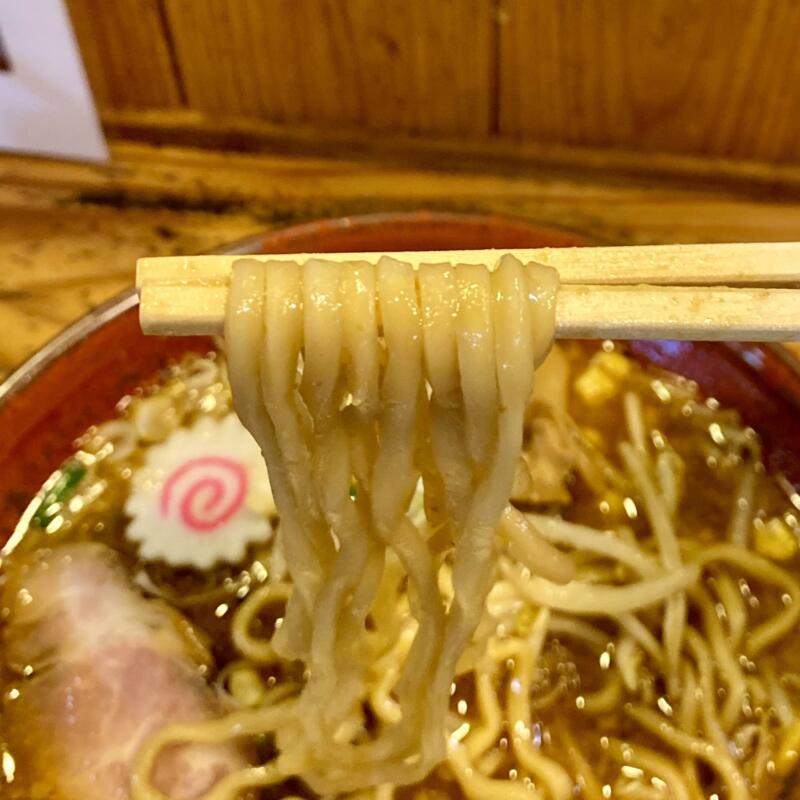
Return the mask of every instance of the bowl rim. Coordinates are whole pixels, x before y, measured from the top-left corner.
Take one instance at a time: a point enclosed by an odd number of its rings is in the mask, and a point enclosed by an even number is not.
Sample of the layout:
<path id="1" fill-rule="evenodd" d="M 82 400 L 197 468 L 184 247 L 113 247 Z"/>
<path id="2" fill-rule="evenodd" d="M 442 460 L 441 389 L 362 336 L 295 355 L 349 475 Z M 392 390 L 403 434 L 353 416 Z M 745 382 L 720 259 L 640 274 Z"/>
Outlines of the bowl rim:
<path id="1" fill-rule="evenodd" d="M 138 305 L 138 296 L 135 288 L 131 287 L 105 301 L 91 310 L 57 334 L 11 372 L 0 385 L 0 407 L 23 390 L 46 370 L 51 365 L 91 333 L 132 308 Z"/>

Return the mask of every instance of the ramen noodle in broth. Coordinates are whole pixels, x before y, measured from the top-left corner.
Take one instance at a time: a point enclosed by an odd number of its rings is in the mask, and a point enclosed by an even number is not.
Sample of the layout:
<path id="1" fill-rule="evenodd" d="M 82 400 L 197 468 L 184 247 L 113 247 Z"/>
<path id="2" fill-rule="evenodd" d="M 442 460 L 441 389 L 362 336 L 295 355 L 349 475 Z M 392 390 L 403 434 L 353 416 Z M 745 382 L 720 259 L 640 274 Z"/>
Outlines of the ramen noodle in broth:
<path id="1" fill-rule="evenodd" d="M 284 265 L 266 272 L 245 261 L 238 268 L 227 335 L 229 355 L 188 356 L 152 385 L 121 401 L 119 417 L 89 430 L 24 515 L 3 556 L 2 798 L 425 798 L 793 798 L 800 737 L 800 684 L 797 495 L 783 477 L 764 474 L 757 434 L 682 378 L 641 367 L 613 344 L 562 343 L 552 349 L 531 386 L 529 371 L 548 345 L 528 337 L 523 362 L 507 362 L 521 333 L 500 328 L 498 303 L 524 302 L 546 334 L 547 274 L 527 275 L 515 264 L 458 278 L 444 265 L 413 274 L 397 261 L 377 270 L 353 263 L 334 276 L 325 264 Z M 229 370 L 239 413 L 258 446 L 233 415 Z M 258 451 L 261 447 L 270 466 L 270 488 Z"/>

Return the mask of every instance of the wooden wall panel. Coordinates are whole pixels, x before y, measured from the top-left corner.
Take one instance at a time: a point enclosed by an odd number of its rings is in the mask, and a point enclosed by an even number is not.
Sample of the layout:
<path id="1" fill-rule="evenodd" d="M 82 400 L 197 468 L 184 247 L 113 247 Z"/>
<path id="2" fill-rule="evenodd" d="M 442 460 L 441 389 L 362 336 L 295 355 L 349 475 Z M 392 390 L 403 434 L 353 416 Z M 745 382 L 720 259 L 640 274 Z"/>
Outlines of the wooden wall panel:
<path id="1" fill-rule="evenodd" d="M 492 0 L 239 0 L 235 3 L 212 0 L 164 0 L 189 106 L 209 113 L 254 116 L 276 121 L 310 123 L 402 131 L 477 136 L 488 134 L 490 117 Z"/>
<path id="2" fill-rule="evenodd" d="M 70 16 L 81 50 L 86 71 L 96 101 L 100 107 L 129 108 L 170 108 L 182 105 L 179 81 L 172 62 L 168 33 L 163 23 L 160 0 L 67 0 Z"/>
<path id="3" fill-rule="evenodd" d="M 499 133 L 534 141 L 689 153 L 776 161 L 800 159 L 800 3 L 795 0 L 540 0 L 501 0 L 499 19 Z"/>
<path id="4" fill-rule="evenodd" d="M 243 122 L 288 123 L 287 139 L 300 124 L 330 132 L 362 129 L 454 139 L 503 139 L 557 145 L 800 164 L 800 0 L 67 0 L 100 111 L 140 113 L 144 128 L 149 114 L 183 108 L 223 134 Z"/>

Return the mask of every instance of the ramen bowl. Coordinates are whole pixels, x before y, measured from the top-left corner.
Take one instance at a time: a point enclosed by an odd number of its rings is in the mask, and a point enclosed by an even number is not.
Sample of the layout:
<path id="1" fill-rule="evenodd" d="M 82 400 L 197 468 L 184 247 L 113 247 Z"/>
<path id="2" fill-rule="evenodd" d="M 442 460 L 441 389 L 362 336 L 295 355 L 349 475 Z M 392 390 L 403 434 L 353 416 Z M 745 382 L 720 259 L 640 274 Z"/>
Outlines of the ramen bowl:
<path id="1" fill-rule="evenodd" d="M 665 719 L 681 696 L 678 723 L 712 771 L 690 761 L 685 779 L 707 794 L 748 781 L 758 797 L 782 797 L 796 781 L 796 677 L 800 547 L 797 518 L 800 453 L 800 371 L 785 349 L 758 345 L 657 341 L 560 343 L 542 364 L 532 393 L 519 381 L 507 404 L 522 420 L 522 451 L 505 460 L 504 438 L 496 437 L 494 461 L 514 468 L 513 488 L 492 548 L 475 547 L 465 533 L 437 541 L 445 491 L 466 488 L 471 518 L 485 483 L 447 482 L 445 469 L 421 480 L 409 469 L 406 526 L 438 560 L 435 582 L 423 559 L 397 560 L 393 543 L 382 557 L 380 588 L 361 627 L 343 627 L 348 652 L 381 653 L 350 686 L 354 753 L 367 737 L 390 742 L 396 719 L 384 690 L 399 675 L 422 674 L 416 655 L 402 656 L 409 632 L 424 643 L 439 634 L 439 608 L 463 608 L 463 563 L 496 557 L 492 587 L 471 606 L 481 620 L 456 672 L 434 671 L 449 717 L 424 719 L 421 742 L 449 725 L 447 753 L 421 747 L 419 762 L 375 763 L 362 772 L 349 769 L 336 746 L 336 726 L 323 736 L 335 748 L 317 764 L 306 759 L 308 742 L 323 740 L 306 713 L 333 693 L 323 658 L 301 673 L 302 660 L 271 641 L 297 623 L 291 604 L 307 575 L 289 556 L 303 527 L 292 527 L 291 500 L 281 524 L 259 447 L 232 412 L 230 384 L 253 395 L 252 362 L 243 361 L 234 325 L 230 360 L 213 352 L 220 343 L 210 338 L 145 338 L 139 330 L 136 295 L 130 290 L 73 325 L 0 386 L 0 515 L 5 537 L 2 576 L 4 666 L 21 680 L 6 684 L 1 749 L 20 767 L 12 798 L 61 788 L 74 761 L 114 765 L 63 794 L 67 797 L 128 796 L 128 789 L 181 785 L 206 786 L 226 773 L 219 795 L 254 773 L 246 766 L 278 749 L 292 769 L 272 773 L 288 792 L 299 782 L 325 796 L 389 783 L 415 783 L 407 796 L 473 796 L 472 787 L 488 780 L 501 796 L 510 782 L 540 779 L 528 738 L 487 727 L 497 745 L 481 760 L 470 729 L 502 707 L 509 730 L 537 729 L 551 797 L 568 797 L 584 784 L 637 790 L 643 775 L 618 766 L 639 752 L 671 796 L 691 796 L 683 778 L 670 765 L 675 731 Z M 228 254 L 582 246 L 577 235 L 510 220 L 420 212 L 323 221 L 258 236 L 223 249 Z M 312 508 L 332 480 L 339 518 L 383 495 L 355 466 L 348 485 L 336 464 L 332 472 L 294 473 L 294 490 Z M 370 550 L 369 529 L 357 521 L 344 526 L 338 560 L 352 564 Z M 707 737 L 730 735 L 742 766 L 731 766 L 728 747 L 697 737 L 697 685 Z M 466 379 L 462 363 L 461 441 L 470 437 L 469 392 L 485 383 Z M 225 742 L 242 736 L 224 712 L 253 714 L 253 742 Z M 305 350 L 299 394 L 315 383 L 319 352 Z M 113 724 L 132 759 L 117 761 L 120 747 L 92 734 Z M 442 442 L 423 412 L 414 441 Z M 392 408 L 394 389 L 417 376 L 381 385 L 381 407 Z M 400 703 L 430 703 L 423 680 L 412 694 L 397 695 Z M 362 432 L 388 451 L 381 418 Z M 341 382 L 341 425 L 351 425 L 350 395 Z M 407 586 L 436 583 L 413 608 Z M 664 756 L 649 748 L 650 734 L 663 737 Z M 283 350 L 268 369 L 283 373 Z M 282 462 L 271 460 L 272 477 L 284 475 Z M 260 445 L 270 455 L 269 432 Z"/>

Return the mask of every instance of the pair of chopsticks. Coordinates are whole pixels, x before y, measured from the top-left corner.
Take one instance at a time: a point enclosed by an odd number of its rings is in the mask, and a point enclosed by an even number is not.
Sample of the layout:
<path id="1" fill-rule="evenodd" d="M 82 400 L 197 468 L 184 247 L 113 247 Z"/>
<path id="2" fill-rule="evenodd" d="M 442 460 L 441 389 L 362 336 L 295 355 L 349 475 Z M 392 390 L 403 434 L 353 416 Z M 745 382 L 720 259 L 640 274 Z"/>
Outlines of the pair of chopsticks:
<path id="1" fill-rule="evenodd" d="M 494 265 L 500 256 L 509 251 L 523 263 L 536 262 L 557 268 L 562 282 L 556 309 L 556 335 L 561 338 L 787 341 L 800 339 L 800 242 L 645 246 L 406 252 L 268 255 L 252 256 L 261 260 L 290 260 L 302 263 L 310 257 L 335 261 L 364 260 L 374 264 L 385 254 L 414 265 L 445 262 Z M 180 335 L 217 335 L 222 333 L 231 266 L 240 256 L 179 256 L 139 259 L 137 269 L 141 327 L 145 334 Z"/>

